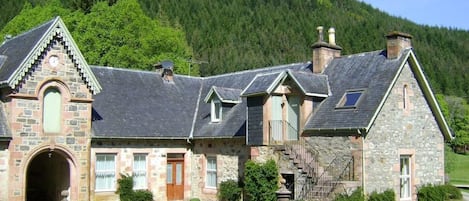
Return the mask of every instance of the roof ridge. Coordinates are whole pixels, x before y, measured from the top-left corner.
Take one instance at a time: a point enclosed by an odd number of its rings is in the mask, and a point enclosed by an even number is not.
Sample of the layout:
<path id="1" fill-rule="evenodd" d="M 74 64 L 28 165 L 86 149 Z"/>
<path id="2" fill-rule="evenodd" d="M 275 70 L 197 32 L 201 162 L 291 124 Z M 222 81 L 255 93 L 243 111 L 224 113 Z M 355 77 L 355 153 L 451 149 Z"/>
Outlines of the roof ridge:
<path id="1" fill-rule="evenodd" d="M 382 52 L 386 50 L 384 49 L 379 49 L 381 50 L 376 50 L 364 52 L 354 53 L 355 54 L 344 55 L 340 57 L 338 57 L 338 59 L 343 58 L 347 58 L 359 56 L 363 56 L 367 54 L 377 53 L 378 52 Z"/>
<path id="2" fill-rule="evenodd" d="M 267 70 L 272 71 L 281 70 L 290 66 L 293 66 L 303 64 L 309 64 L 312 62 L 308 61 L 306 62 L 299 62 L 295 63 L 285 64 L 274 66 L 269 66 L 260 68 L 243 70 L 241 71 L 227 73 L 205 77 L 201 77 L 206 79 L 213 78 L 217 78 L 227 76 L 242 74 L 247 73 L 257 72 Z M 267 72 L 270 73 L 276 73 L 274 72 Z"/>
<path id="3" fill-rule="evenodd" d="M 125 68 L 114 67 L 108 66 L 90 65 L 88 65 L 92 68 L 95 69 L 106 69 L 120 71 L 132 72 L 136 73 L 153 74 L 157 74 L 157 72 L 153 71 L 139 69 Z M 173 75 L 179 77 L 183 77 L 197 79 L 201 80 L 200 79 L 204 77 L 201 77 L 191 76 L 179 74 L 175 74 Z"/>

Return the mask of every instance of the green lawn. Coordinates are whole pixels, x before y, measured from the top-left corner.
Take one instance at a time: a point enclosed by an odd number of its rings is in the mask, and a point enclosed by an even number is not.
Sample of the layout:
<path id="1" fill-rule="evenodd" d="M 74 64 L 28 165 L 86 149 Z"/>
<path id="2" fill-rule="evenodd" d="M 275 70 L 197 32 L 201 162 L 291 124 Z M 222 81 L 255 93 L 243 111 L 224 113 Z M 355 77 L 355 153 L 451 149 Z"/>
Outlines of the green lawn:
<path id="1" fill-rule="evenodd" d="M 449 173 L 450 181 L 450 183 L 455 184 L 465 184 L 469 185 L 469 155 L 465 155 L 452 153 L 450 154 L 454 156 L 454 166 L 455 166 L 454 170 Z"/>

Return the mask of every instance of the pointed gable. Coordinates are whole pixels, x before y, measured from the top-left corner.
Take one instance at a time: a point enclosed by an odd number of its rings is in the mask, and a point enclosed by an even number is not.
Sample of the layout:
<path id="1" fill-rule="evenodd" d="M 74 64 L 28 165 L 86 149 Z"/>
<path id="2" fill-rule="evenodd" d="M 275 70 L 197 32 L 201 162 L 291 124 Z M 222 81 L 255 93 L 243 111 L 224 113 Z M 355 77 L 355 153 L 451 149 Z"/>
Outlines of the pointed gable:
<path id="1" fill-rule="evenodd" d="M 16 89 L 35 63 L 37 63 L 40 58 L 43 51 L 46 50 L 55 37 L 61 38 L 68 51 L 71 58 L 85 83 L 92 93 L 95 94 L 100 93 L 101 87 L 81 53 L 64 23 L 59 16 L 31 30 L 6 41 L 0 47 L 0 55 L 4 57 L 3 65 L 0 58 L 0 82 L 2 86 L 8 86 Z"/>
<path id="2" fill-rule="evenodd" d="M 204 100 L 207 104 L 213 97 L 213 95 L 216 95 L 221 102 L 226 103 L 239 103 L 242 101 L 240 96 L 241 92 L 241 90 L 240 89 L 226 88 L 222 87 L 212 86 L 212 87 L 207 95 Z"/>

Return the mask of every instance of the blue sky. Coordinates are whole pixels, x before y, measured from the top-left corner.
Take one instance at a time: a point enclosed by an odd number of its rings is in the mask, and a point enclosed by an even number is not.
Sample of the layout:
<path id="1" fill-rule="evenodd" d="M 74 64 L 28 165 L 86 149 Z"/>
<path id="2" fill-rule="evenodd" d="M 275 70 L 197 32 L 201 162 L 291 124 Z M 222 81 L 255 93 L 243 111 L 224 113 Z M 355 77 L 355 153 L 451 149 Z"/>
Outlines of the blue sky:
<path id="1" fill-rule="evenodd" d="M 469 0 L 359 0 L 394 16 L 398 16 L 405 18 L 418 24 L 424 24 L 434 26 L 440 26 L 456 28 L 467 30 L 469 30 Z"/>

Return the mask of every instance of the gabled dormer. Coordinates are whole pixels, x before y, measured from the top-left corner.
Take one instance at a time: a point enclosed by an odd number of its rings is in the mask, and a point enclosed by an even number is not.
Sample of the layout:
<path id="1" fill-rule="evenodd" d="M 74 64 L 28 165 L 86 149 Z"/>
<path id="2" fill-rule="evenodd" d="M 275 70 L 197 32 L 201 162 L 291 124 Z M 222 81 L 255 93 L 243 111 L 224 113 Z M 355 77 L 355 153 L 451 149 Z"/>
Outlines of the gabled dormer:
<path id="1" fill-rule="evenodd" d="M 299 139 L 306 121 L 313 111 L 313 104 L 316 100 L 328 97 L 330 93 L 327 81 L 327 76 L 313 73 L 306 71 L 297 71 L 288 70 L 264 74 L 258 74 L 242 92 L 242 96 L 247 97 L 247 104 L 248 108 L 247 115 L 247 126 L 248 144 L 257 145 L 278 144 L 287 141 L 295 141 Z"/>
<path id="2" fill-rule="evenodd" d="M 228 110 L 236 104 L 241 103 L 241 100 L 242 101 L 240 96 L 241 90 L 239 89 L 228 88 L 213 86 L 207 94 L 204 100 L 207 103 L 211 104 L 211 122 L 214 123 L 222 122 L 224 110 Z"/>

